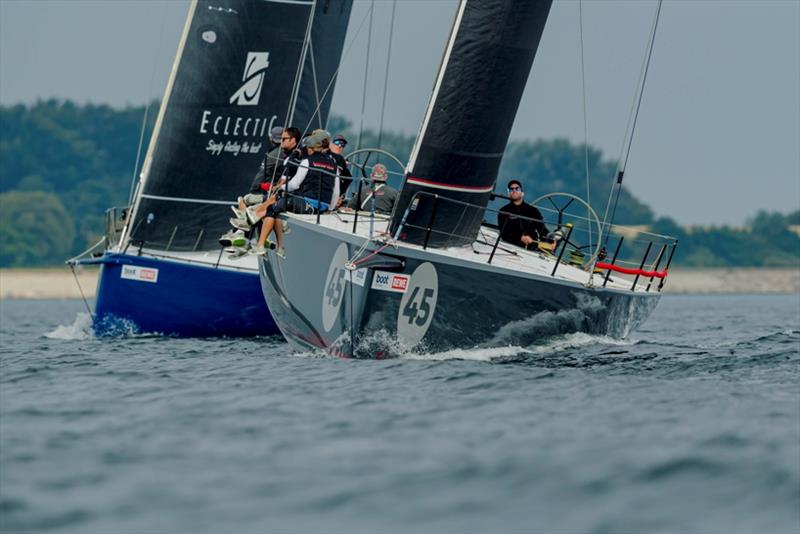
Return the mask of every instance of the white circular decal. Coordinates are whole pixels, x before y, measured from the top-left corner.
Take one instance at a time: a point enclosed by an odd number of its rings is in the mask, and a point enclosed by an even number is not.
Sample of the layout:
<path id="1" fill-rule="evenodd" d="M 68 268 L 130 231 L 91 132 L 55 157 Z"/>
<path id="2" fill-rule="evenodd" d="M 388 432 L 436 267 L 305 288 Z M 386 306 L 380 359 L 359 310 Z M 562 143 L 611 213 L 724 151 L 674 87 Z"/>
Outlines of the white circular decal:
<path id="1" fill-rule="evenodd" d="M 433 264 L 427 262 L 418 266 L 411 275 L 405 292 L 402 297 L 398 314 L 397 331 L 398 338 L 409 347 L 416 345 L 422 340 L 429 328 L 435 312 L 438 294 L 438 275 Z"/>
<path id="2" fill-rule="evenodd" d="M 207 42 L 211 44 L 215 43 L 217 39 L 217 34 L 213 30 L 209 30 L 202 33 L 202 39 Z"/>
<path id="3" fill-rule="evenodd" d="M 326 331 L 330 331 L 335 323 L 339 313 L 344 296 L 346 283 L 346 271 L 344 267 L 348 259 L 348 250 L 346 244 L 341 243 L 333 256 L 327 275 L 324 288 L 322 302 L 322 314 L 323 326 Z"/>

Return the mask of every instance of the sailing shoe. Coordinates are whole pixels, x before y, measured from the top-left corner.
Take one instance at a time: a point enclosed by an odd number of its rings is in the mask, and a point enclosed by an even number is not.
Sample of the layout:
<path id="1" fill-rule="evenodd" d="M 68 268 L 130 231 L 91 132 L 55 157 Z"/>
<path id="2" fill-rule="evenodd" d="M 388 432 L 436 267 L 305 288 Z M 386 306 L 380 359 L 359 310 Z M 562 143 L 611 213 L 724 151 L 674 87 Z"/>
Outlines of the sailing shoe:
<path id="1" fill-rule="evenodd" d="M 237 207 L 235 206 L 231 206 L 231 209 L 235 215 L 236 218 L 240 219 L 244 219 L 246 217 L 245 216 L 244 212 Z"/>
<path id="2" fill-rule="evenodd" d="M 229 250 L 233 252 L 227 257 L 232 260 L 238 259 L 248 254 L 249 248 L 247 247 L 231 247 L 230 249 L 226 249 L 227 252 Z"/>
<path id="3" fill-rule="evenodd" d="M 256 245 L 256 246 L 250 249 L 250 253 L 256 255 L 265 255 L 267 248 L 264 246 L 260 245 Z"/>
<path id="4" fill-rule="evenodd" d="M 276 250 L 276 255 L 282 259 L 285 259 L 286 257 L 285 252 L 285 248 L 283 247 L 281 247 Z"/>
<path id="5" fill-rule="evenodd" d="M 290 233 L 291 232 L 291 228 L 288 222 L 289 221 L 284 220 L 281 222 L 282 226 L 283 234 L 286 235 Z"/>
<path id="6" fill-rule="evenodd" d="M 245 219 L 234 218 L 230 218 L 229 220 L 230 224 L 236 228 L 240 229 L 245 231 L 250 229 L 250 225 L 248 223 Z"/>
<path id="7" fill-rule="evenodd" d="M 229 247 L 244 247 L 247 245 L 248 241 L 243 230 L 239 229 L 234 231 L 230 231 L 222 236 L 220 237 L 219 241 L 222 246 Z"/>
<path id="8" fill-rule="evenodd" d="M 248 207 L 245 211 L 245 216 L 246 220 L 251 226 L 256 224 L 259 220 L 259 219 L 255 212 L 256 212 L 255 207 Z"/>

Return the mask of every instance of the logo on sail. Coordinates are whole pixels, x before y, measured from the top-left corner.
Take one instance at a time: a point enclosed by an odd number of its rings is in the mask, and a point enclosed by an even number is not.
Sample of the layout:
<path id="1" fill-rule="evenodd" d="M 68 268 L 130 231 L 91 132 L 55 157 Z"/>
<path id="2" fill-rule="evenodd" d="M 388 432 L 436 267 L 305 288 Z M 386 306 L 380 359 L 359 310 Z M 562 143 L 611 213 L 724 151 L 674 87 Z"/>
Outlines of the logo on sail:
<path id="1" fill-rule="evenodd" d="M 244 72 L 242 80 L 244 84 L 230 97 L 230 103 L 242 106 L 253 106 L 258 105 L 266 69 L 269 67 L 269 52 L 249 52 L 247 56 Z"/>

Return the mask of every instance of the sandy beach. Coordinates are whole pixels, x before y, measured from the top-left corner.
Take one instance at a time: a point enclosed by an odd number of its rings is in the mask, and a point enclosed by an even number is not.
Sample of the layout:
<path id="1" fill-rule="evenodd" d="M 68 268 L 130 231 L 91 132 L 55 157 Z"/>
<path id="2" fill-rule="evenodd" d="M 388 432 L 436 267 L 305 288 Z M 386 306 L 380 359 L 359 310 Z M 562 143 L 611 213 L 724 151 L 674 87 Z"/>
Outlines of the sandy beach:
<path id="1" fill-rule="evenodd" d="M 740 293 L 800 293 L 800 269 L 721 268 L 707 269 L 675 269 L 671 271 L 665 287 L 665 293 L 695 293 L 699 294 Z M 98 272 L 97 268 L 78 268 L 74 276 L 69 267 L 58 267 L 39 269 L 0 269 L 0 299 L 66 299 L 81 298 L 81 288 L 86 299 L 93 299 L 95 295 Z"/>

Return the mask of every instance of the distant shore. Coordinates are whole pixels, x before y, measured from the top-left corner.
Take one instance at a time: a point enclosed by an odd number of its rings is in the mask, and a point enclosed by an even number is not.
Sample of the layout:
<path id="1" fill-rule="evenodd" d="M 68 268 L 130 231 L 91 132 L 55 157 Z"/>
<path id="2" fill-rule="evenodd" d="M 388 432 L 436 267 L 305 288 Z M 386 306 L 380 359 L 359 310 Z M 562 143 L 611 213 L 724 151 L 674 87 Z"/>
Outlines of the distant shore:
<path id="1" fill-rule="evenodd" d="M 671 270 L 664 293 L 673 294 L 773 293 L 780 294 L 800 293 L 800 269 L 732 268 L 676 269 Z M 68 267 L 56 267 L 37 269 L 0 269 L 0 299 L 70 299 L 81 298 L 80 286 L 86 299 L 93 299 L 96 291 L 98 268 L 84 268 L 76 269 L 77 281 Z"/>

